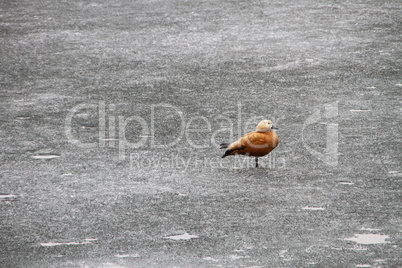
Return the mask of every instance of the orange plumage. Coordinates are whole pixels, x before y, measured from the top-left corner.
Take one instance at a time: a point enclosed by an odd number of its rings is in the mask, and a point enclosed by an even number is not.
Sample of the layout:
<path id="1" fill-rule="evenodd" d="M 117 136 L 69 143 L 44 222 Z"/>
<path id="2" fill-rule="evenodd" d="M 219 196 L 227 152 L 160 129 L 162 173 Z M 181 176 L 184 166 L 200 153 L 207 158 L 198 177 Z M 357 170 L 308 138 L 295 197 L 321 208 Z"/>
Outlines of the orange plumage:
<path id="1" fill-rule="evenodd" d="M 264 156 L 270 153 L 279 143 L 279 138 L 277 134 L 271 129 L 275 129 L 270 120 L 262 120 L 257 126 L 256 131 L 248 133 L 243 136 L 238 140 L 230 144 L 221 144 L 221 148 L 228 148 L 222 158 L 231 155 L 239 154 L 252 156 L 256 157 L 256 167 L 258 167 L 258 157 Z"/>

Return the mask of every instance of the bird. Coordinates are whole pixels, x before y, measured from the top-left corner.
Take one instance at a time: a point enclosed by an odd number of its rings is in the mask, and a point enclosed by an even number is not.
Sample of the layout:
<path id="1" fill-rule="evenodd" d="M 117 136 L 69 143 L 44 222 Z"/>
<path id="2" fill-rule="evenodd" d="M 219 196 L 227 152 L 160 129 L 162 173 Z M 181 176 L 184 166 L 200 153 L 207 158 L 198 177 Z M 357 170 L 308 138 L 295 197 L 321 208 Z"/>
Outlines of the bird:
<path id="1" fill-rule="evenodd" d="M 238 154 L 251 156 L 255 157 L 256 168 L 258 168 L 258 158 L 264 156 L 268 154 L 277 147 L 280 142 L 278 134 L 272 129 L 279 129 L 273 126 L 272 120 L 261 120 L 258 124 L 255 130 L 246 134 L 236 141 L 229 143 L 224 143 L 220 144 L 220 149 L 227 148 L 222 158 L 232 155 Z"/>

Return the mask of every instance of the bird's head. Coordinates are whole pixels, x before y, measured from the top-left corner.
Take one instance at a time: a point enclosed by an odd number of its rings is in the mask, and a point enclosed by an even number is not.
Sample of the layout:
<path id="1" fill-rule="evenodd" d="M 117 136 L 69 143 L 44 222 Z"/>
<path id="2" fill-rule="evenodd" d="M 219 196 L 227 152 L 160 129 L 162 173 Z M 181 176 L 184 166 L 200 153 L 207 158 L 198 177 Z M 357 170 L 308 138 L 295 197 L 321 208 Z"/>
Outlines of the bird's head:
<path id="1" fill-rule="evenodd" d="M 277 128 L 273 126 L 273 124 L 271 120 L 263 120 L 259 122 L 256 128 L 256 132 L 266 132 L 272 129 L 277 129 Z"/>

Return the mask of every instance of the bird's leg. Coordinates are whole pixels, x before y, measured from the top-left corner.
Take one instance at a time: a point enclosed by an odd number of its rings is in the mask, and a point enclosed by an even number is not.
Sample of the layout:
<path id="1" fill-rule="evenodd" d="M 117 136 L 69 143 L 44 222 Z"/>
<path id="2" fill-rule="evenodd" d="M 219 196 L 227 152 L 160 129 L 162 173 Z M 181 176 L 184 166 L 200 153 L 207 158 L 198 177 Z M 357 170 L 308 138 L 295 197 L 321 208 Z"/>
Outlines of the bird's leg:
<path id="1" fill-rule="evenodd" d="M 258 168 L 259 167 L 258 162 L 258 156 L 257 158 L 256 156 L 255 161 L 256 166 L 254 167 Z"/>

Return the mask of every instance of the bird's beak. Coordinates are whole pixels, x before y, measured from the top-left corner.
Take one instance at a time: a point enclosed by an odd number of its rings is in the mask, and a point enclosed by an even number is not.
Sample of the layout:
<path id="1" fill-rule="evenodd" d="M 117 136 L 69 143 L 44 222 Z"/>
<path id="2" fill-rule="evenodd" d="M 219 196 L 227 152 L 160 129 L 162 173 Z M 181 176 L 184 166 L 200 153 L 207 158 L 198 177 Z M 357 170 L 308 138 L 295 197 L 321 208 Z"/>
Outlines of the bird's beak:
<path id="1" fill-rule="evenodd" d="M 271 129 L 279 129 L 277 127 L 273 126 L 272 125 Z"/>

